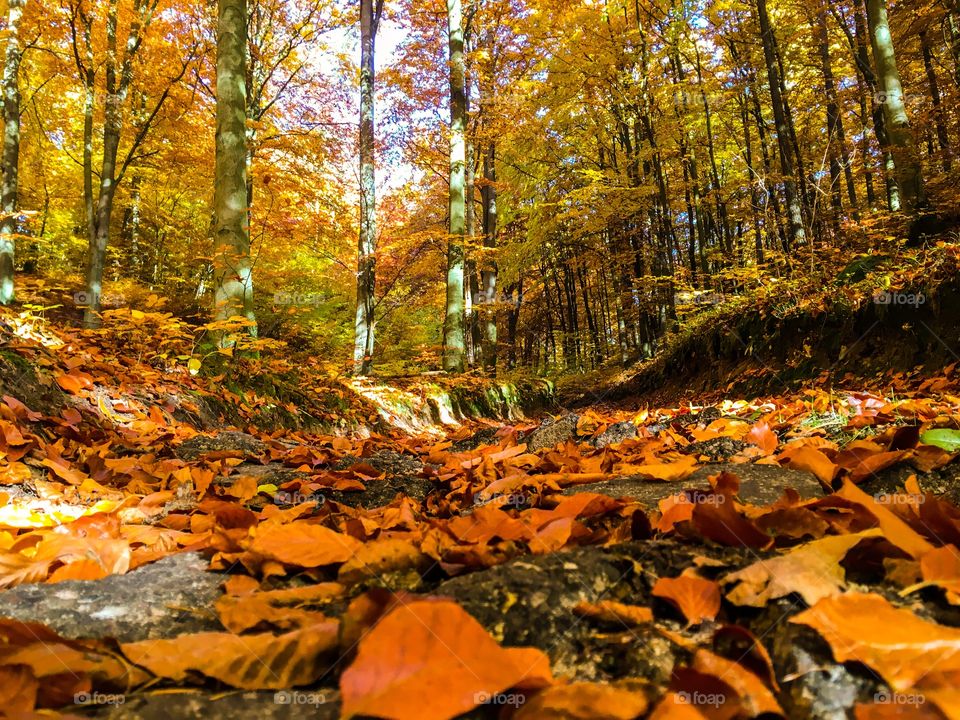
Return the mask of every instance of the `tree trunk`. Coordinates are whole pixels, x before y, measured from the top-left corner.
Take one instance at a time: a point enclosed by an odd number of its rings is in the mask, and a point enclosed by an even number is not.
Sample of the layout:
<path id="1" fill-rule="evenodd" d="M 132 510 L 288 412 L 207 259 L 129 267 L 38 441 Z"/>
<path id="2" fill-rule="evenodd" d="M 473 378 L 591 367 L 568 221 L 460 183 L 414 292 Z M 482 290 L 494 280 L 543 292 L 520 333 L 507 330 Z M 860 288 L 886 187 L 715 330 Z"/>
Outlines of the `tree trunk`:
<path id="1" fill-rule="evenodd" d="M 214 201 L 215 218 L 214 237 L 215 243 L 213 284 L 215 293 L 214 316 L 218 322 L 238 315 L 254 323 L 249 328 L 250 335 L 256 335 L 248 218 L 246 171 L 246 34 L 247 27 L 246 0 L 218 0 L 217 65 L 216 88 L 217 97 L 216 124 L 215 196 Z M 233 344 L 227 338 L 222 337 L 221 344 Z"/>
<path id="2" fill-rule="evenodd" d="M 896 63 L 895 52 L 887 16 L 886 0 L 867 0 L 867 23 L 876 66 L 885 124 L 896 166 L 896 176 L 903 211 L 912 214 L 926 205 L 921 166 L 916 147 L 916 142 L 908 119 L 902 85 Z"/>
<path id="3" fill-rule="evenodd" d="M 482 343 L 484 368 L 495 375 L 497 363 L 497 290 L 498 270 L 496 261 L 487 255 L 484 259 L 481 275 L 481 295 L 483 306 L 483 334 Z M 484 183 L 481 191 L 483 212 L 482 221 L 483 226 L 484 246 L 488 253 L 496 248 L 498 227 L 496 177 L 496 144 L 491 140 L 483 157 L 483 171 Z"/>
<path id="4" fill-rule="evenodd" d="M 450 137 L 449 232 L 447 255 L 446 310 L 444 325 L 444 345 L 443 368 L 451 372 L 462 372 L 464 368 L 464 251 L 465 219 L 465 171 L 466 167 L 465 148 L 466 111 L 464 42 L 462 8 L 462 0 L 447 0 L 448 33 L 450 60 L 450 110 L 451 116 Z"/>
<path id="5" fill-rule="evenodd" d="M 4 125 L 2 159 L 3 178 L 0 187 L 0 305 L 6 305 L 14 301 L 14 264 L 15 240 L 17 229 L 19 153 L 20 145 L 20 99 L 18 76 L 22 52 L 19 35 L 20 22 L 26 0 L 9 0 L 7 24 L 8 35 L 3 74 L 3 113 Z"/>
<path id="6" fill-rule="evenodd" d="M 941 155 L 941 166 L 944 172 L 949 172 L 952 164 L 950 154 L 949 140 L 943 112 L 942 102 L 927 31 L 923 30 L 919 34 L 925 71 L 934 112 L 934 119 L 936 134 Z"/>
<path id="7" fill-rule="evenodd" d="M 771 101 L 777 132 L 777 140 L 787 206 L 787 217 L 789 229 L 789 245 L 796 245 L 804 242 L 806 238 L 801 203 L 797 190 L 792 149 L 790 143 L 790 135 L 783 103 L 774 36 L 767 9 L 766 0 L 756 0 L 756 7 L 768 76 Z M 789 251 L 788 245 L 784 250 Z"/>
<path id="8" fill-rule="evenodd" d="M 360 228 L 358 247 L 357 296 L 355 327 L 354 372 L 361 375 L 370 374 L 374 349 L 375 323 L 376 208 L 375 163 L 375 128 L 374 124 L 375 96 L 375 40 L 383 5 L 382 0 L 362 0 L 360 5 L 361 49 L 360 110 L 359 144 L 361 189 Z"/>

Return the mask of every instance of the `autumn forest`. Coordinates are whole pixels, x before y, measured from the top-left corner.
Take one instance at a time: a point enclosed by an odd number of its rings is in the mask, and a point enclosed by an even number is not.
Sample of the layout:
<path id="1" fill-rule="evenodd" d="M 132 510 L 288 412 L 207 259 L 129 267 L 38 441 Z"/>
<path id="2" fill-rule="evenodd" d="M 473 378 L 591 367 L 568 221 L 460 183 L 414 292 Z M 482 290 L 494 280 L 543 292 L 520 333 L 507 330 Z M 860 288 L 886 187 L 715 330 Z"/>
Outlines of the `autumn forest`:
<path id="1" fill-rule="evenodd" d="M 0 175 L 0 718 L 381 718 L 393 720 L 960 719 L 960 0 L 0 0 L 3 130 Z"/>

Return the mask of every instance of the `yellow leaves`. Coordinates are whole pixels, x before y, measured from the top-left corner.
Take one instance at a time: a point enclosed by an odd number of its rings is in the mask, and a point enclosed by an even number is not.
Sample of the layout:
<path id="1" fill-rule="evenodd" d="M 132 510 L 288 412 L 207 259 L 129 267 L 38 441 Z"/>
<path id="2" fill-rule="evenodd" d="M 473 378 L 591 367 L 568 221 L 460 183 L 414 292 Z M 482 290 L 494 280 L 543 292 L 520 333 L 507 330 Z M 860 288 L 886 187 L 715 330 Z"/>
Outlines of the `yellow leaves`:
<path id="1" fill-rule="evenodd" d="M 277 636 L 272 634 L 240 635 L 212 632 L 181 636 L 171 639 L 149 640 L 121 644 L 121 650 L 130 661 L 157 676 L 174 680 L 184 680 L 192 671 L 237 688 L 253 690 L 288 688 L 312 683 L 329 670 L 336 651 L 338 623 L 330 620 Z"/>

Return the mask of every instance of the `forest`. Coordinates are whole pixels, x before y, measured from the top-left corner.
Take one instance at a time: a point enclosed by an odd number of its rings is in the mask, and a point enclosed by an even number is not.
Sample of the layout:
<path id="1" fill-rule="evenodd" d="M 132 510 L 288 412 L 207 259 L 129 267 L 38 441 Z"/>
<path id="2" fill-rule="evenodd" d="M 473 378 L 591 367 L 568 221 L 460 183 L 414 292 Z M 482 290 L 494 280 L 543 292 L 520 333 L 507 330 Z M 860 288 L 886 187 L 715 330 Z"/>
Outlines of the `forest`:
<path id="1" fill-rule="evenodd" d="M 550 720 L 960 719 L 960 98 L 960 0 L 0 0 L 2 139 L 0 187 L 0 718 L 329 718 Z"/>

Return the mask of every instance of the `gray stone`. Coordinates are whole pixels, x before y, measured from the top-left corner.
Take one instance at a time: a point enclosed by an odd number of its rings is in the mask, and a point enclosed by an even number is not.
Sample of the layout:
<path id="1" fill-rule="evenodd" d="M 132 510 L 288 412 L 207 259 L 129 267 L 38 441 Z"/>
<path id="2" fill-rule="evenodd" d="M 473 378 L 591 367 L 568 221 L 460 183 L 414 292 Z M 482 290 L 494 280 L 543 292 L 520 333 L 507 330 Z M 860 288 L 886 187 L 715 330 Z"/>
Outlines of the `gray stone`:
<path id="1" fill-rule="evenodd" d="M 174 453 L 178 458 L 186 460 L 194 460 L 209 454 L 218 453 L 224 456 L 245 457 L 255 458 L 264 454 L 268 447 L 259 439 L 247 433 L 227 430 L 211 435 L 198 435 L 185 441 L 175 448 Z"/>
<path id="2" fill-rule="evenodd" d="M 597 437 L 594 443 L 596 447 L 603 448 L 620 443 L 626 440 L 634 439 L 638 436 L 636 425 L 631 422 L 627 421 L 613 424 Z"/>
<path id="3" fill-rule="evenodd" d="M 570 414 L 558 419 L 549 419 L 544 421 L 539 428 L 535 429 L 524 438 L 527 448 L 531 452 L 536 452 L 542 449 L 550 449 L 557 445 L 565 442 L 576 437 L 576 428 L 579 416 L 575 414 Z"/>
<path id="4" fill-rule="evenodd" d="M 807 472 L 771 465 L 716 463 L 700 467 L 686 480 L 675 482 L 664 482 L 631 476 L 582 485 L 573 486 L 566 489 L 563 494 L 570 495 L 580 492 L 593 492 L 615 497 L 630 497 L 652 507 L 660 500 L 688 488 L 700 489 L 709 488 L 709 477 L 724 471 L 736 474 L 740 479 L 740 499 L 744 502 L 759 505 L 767 505 L 776 501 L 786 488 L 793 488 L 804 498 L 820 497 L 823 491 L 815 476 Z"/>
<path id="5" fill-rule="evenodd" d="M 68 581 L 52 584 L 24 584 L 0 593 L 0 616 L 45 624 L 66 638 L 115 638 L 123 643 L 152 638 L 165 638 L 187 633 L 222 629 L 211 608 L 221 593 L 219 585 L 224 578 L 223 574 L 206 570 L 208 562 L 197 553 L 178 553 L 123 575 L 111 575 L 95 581 Z"/>

